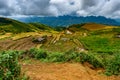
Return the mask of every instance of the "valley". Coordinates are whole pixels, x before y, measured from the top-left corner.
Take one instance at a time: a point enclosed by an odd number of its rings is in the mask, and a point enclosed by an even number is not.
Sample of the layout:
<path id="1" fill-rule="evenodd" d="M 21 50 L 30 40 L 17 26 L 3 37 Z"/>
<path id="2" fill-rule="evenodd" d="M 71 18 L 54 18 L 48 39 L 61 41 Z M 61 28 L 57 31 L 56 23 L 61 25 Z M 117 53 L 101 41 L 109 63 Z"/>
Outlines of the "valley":
<path id="1" fill-rule="evenodd" d="M 113 26 L 94 23 L 74 24 L 66 28 L 61 28 L 61 30 L 42 24 L 38 23 L 25 23 L 10 19 L 5 18 L 1 18 L 0 21 L 0 56 L 8 54 L 15 53 L 19 55 L 17 59 L 19 63 L 21 66 L 21 72 L 27 76 L 28 76 L 30 80 L 83 80 L 119 80 L 120 76 L 120 45 L 119 47 L 120 41 L 120 27 L 118 26 Z M 3 71 L 7 73 L 4 68 L 6 67 L 2 67 Z M 11 59 L 9 56 L 6 58 Z M 4 79 L 4 77 L 0 79 L 0 80 Z M 10 77 L 12 76 L 7 76 Z"/>

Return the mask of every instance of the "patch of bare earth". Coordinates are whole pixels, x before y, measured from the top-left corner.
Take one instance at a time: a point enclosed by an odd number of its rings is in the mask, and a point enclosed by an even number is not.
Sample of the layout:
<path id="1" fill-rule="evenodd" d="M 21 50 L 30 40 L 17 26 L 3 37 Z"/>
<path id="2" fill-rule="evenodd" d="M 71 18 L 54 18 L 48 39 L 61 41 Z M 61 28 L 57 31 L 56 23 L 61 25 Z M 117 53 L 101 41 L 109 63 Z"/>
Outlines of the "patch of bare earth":
<path id="1" fill-rule="evenodd" d="M 42 63 L 38 61 L 31 61 L 31 64 L 28 64 L 22 63 L 22 71 L 25 72 L 26 75 L 30 77 L 30 80 L 120 80 L 120 76 L 112 76 L 108 77 L 102 74 L 99 74 L 100 70 L 98 69 L 99 70 L 94 70 L 89 67 L 88 67 L 85 65 L 84 65 L 77 63 Z"/>
<path id="2" fill-rule="evenodd" d="M 32 37 L 26 37 L 26 38 L 15 40 L 10 40 L 12 39 L 6 40 L 0 40 L 0 43 L 1 49 L 6 50 L 10 50 L 8 49 L 13 50 L 28 50 L 29 49 L 37 46 L 37 44 L 34 44 L 32 41 Z"/>

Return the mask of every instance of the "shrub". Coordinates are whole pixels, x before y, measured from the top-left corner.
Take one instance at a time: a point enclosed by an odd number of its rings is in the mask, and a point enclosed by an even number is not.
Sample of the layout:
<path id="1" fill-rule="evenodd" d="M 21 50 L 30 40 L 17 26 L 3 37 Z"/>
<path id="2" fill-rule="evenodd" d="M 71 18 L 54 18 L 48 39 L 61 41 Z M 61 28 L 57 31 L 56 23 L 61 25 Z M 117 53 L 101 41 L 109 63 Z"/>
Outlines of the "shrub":
<path id="1" fill-rule="evenodd" d="M 115 32 L 120 33 L 120 28 L 113 28 L 113 30 L 111 31 Z"/>
<path id="2" fill-rule="evenodd" d="M 96 56 L 89 53 L 90 54 L 84 53 L 80 53 L 80 61 L 81 63 L 88 62 L 94 66 L 95 68 L 102 67 L 103 67 L 103 65 L 102 61 L 99 60 Z"/>
<path id="3" fill-rule="evenodd" d="M 90 54 L 82 53 L 78 53 L 71 50 L 67 52 L 62 53 L 56 52 L 51 52 L 51 53 L 44 51 L 46 50 L 41 49 L 37 49 L 33 48 L 34 49 L 31 49 L 29 53 L 30 53 L 31 56 L 31 53 L 34 57 L 32 58 L 41 59 L 42 61 L 53 62 L 66 62 L 73 61 L 82 62 L 80 63 L 88 62 L 94 66 L 95 67 L 103 67 L 102 61 L 96 57 L 96 56 L 89 53 Z"/>
<path id="4" fill-rule="evenodd" d="M 35 58 L 40 59 L 44 58 L 44 60 L 47 56 L 47 52 L 41 49 L 39 49 L 36 54 L 35 57 Z"/>
<path id="5" fill-rule="evenodd" d="M 18 52 L 16 51 L 5 51 L 7 52 L 4 51 L 0 53 L 0 80 L 14 80 L 19 78 L 21 70 L 20 65 L 18 63 Z"/>
<path id="6" fill-rule="evenodd" d="M 25 53 L 28 53 L 28 56 L 34 58 L 35 58 L 36 52 L 37 54 L 37 49 L 35 48 L 31 48 L 30 50 Z"/>
<path id="7" fill-rule="evenodd" d="M 47 62 L 65 62 L 64 55 L 63 53 L 55 52 L 51 52 L 53 53 L 49 53 L 46 59 L 47 59 Z"/>
<path id="8" fill-rule="evenodd" d="M 106 69 L 106 70 L 105 74 L 109 76 L 114 75 L 119 75 L 120 73 L 120 54 L 116 54 L 112 60 L 111 58 L 108 62 L 107 60 Z"/>
<path id="9" fill-rule="evenodd" d="M 64 59 L 67 63 L 68 61 L 77 60 L 75 59 L 79 57 L 79 53 L 75 53 L 75 52 L 71 50 L 69 51 L 64 53 Z"/>
<path id="10" fill-rule="evenodd" d="M 71 61 L 76 59 L 76 57 L 80 56 L 76 53 L 72 51 L 64 52 L 66 53 L 54 52 L 48 52 L 42 49 L 39 49 L 33 48 L 29 50 L 31 51 L 27 52 L 30 54 L 30 57 L 38 59 L 41 59 L 42 61 L 53 62 L 66 62 Z"/>
<path id="11" fill-rule="evenodd" d="M 30 57 L 38 59 L 45 58 L 47 57 L 47 52 L 45 50 L 41 49 L 32 48 L 32 50 L 31 48 L 29 52 L 30 56 Z"/>

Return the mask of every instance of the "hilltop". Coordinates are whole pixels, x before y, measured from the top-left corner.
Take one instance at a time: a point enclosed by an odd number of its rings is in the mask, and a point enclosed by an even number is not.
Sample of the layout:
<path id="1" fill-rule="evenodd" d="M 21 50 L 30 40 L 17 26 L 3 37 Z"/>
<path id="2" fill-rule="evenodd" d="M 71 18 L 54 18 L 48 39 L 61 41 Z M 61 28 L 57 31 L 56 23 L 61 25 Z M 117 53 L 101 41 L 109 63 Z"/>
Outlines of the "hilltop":
<path id="1" fill-rule="evenodd" d="M 82 30 L 83 32 L 83 30 L 86 31 L 84 30 L 91 31 L 103 30 L 107 29 L 109 30 L 110 29 L 117 28 L 117 26 L 112 26 L 100 24 L 94 23 L 86 23 L 82 24 L 76 24 L 70 25 L 67 29 L 74 32 L 78 31 L 78 32 Z"/>
<path id="2" fill-rule="evenodd" d="M 92 23 L 88 23 L 84 25 L 83 24 L 82 28 L 92 31 L 99 30 L 110 29 L 118 27 L 116 26 L 112 26 L 100 24 Z"/>

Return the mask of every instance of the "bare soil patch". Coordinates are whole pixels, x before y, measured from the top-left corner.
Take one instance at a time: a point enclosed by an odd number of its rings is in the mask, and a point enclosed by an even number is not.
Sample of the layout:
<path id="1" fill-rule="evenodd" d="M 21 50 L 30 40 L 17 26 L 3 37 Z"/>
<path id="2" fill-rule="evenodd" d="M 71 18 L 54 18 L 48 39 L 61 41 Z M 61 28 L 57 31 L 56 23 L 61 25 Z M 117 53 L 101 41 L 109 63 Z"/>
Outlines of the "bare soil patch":
<path id="1" fill-rule="evenodd" d="M 31 60 L 30 63 L 24 64 L 26 63 L 22 63 L 22 71 L 26 73 L 26 75 L 30 77 L 30 80 L 119 80 L 120 78 L 120 76 L 112 76 L 108 77 L 102 74 L 99 74 L 100 71 L 101 73 L 101 69 L 94 70 L 89 67 L 87 66 L 89 65 L 84 64 L 86 65 L 83 65 L 79 63 L 42 63 L 39 61 Z"/>

